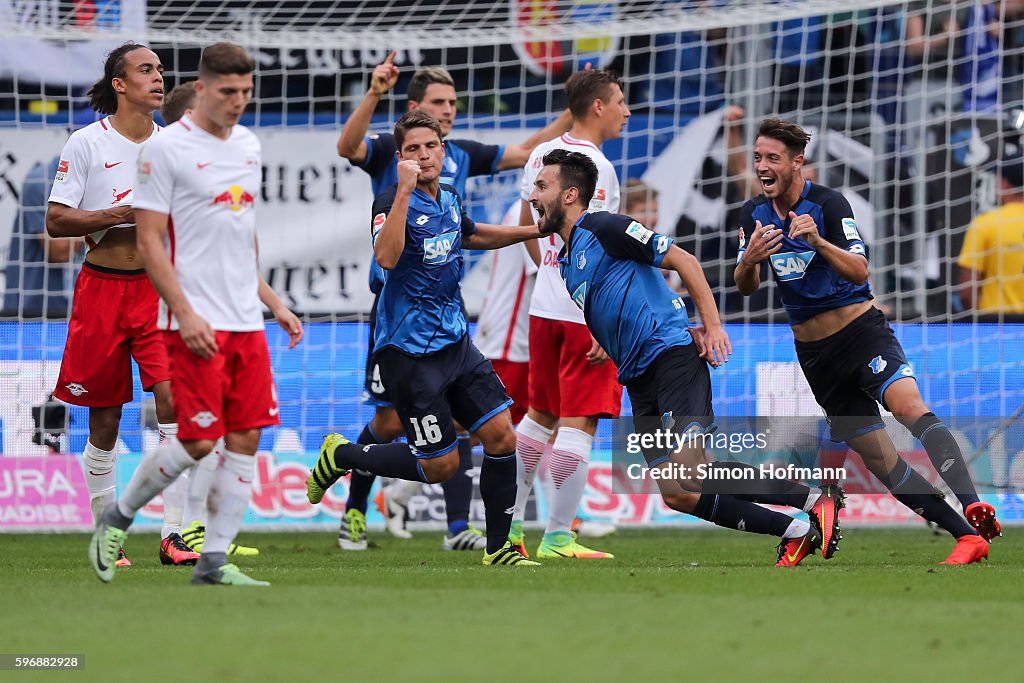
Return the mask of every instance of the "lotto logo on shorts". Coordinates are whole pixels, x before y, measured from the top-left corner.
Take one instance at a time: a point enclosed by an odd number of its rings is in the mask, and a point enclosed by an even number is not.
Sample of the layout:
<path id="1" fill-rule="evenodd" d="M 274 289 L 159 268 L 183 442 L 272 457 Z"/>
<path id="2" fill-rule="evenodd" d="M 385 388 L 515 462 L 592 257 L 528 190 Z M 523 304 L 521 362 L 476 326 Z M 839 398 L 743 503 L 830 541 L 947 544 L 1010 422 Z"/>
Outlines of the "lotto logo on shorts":
<path id="1" fill-rule="evenodd" d="M 200 427 L 205 429 L 209 427 L 220 419 L 210 411 L 201 411 L 190 418 L 192 422 L 194 422 Z"/>

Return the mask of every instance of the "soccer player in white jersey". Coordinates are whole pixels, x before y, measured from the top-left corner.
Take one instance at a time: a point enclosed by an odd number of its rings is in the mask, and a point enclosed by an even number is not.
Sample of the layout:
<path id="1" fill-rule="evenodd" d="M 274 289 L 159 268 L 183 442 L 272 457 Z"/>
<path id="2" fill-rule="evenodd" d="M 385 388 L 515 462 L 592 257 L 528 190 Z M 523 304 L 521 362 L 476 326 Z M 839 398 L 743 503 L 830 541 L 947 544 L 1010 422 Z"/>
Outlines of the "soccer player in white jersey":
<path id="1" fill-rule="evenodd" d="M 539 558 L 568 558 L 601 559 L 613 557 L 608 553 L 591 550 L 576 542 L 571 526 L 586 485 L 590 456 L 599 418 L 618 416 L 621 406 L 621 387 L 616 380 L 617 369 L 589 332 L 583 314 L 566 291 L 559 272 L 557 256 L 563 244 L 556 234 L 528 244 L 540 254 L 533 253 L 539 268 L 530 307 L 529 411 L 517 428 L 519 476 L 515 520 L 521 522 L 532 482 L 546 446 L 557 425 L 558 431 L 549 454 L 548 467 L 555 485 L 545 535 L 538 549 Z M 525 168 L 521 189 L 521 224 L 536 224 L 537 216 L 527 201 L 545 154 L 555 148 L 580 152 L 592 158 L 600 172 L 590 211 L 618 211 L 620 187 L 613 167 L 599 148 L 607 140 L 619 137 L 630 115 L 617 75 L 607 70 L 584 70 L 571 75 L 565 86 L 573 123 L 569 133 L 535 147 Z"/>
<path id="2" fill-rule="evenodd" d="M 157 55 L 142 44 L 126 43 L 113 50 L 106 58 L 103 75 L 89 91 L 90 106 L 106 117 L 73 133 L 63 149 L 49 199 L 46 226 L 51 237 L 85 237 L 89 249 L 77 281 L 67 340 L 54 396 L 65 402 L 89 407 L 89 435 L 83 459 L 94 519 L 98 522 L 102 509 L 116 499 L 115 451 L 123 405 L 133 399 L 131 358 L 137 362 L 143 388 L 154 393 L 161 439 L 174 435 L 176 428 L 168 381 L 170 377 L 166 350 L 156 325 L 157 295 L 146 276 L 137 248 L 133 210 L 137 157 L 142 144 L 158 133 L 152 113 L 161 106 L 164 93 L 163 68 Z M 174 485 L 165 498 L 165 523 L 159 558 L 165 564 L 194 564 L 199 557 L 184 544 L 179 534 L 186 485 Z M 121 548 L 117 562 L 120 567 L 132 566 Z"/>
<path id="3" fill-rule="evenodd" d="M 278 411 L 259 297 L 255 209 L 261 182 L 261 145 L 254 134 L 238 123 L 252 95 L 254 61 L 240 46 L 219 42 L 205 49 L 200 61 L 196 109 L 145 146 L 138 159 L 138 187 L 135 207 L 140 249 L 145 259 L 147 272 L 161 298 L 158 324 L 164 331 L 171 364 L 174 401 L 179 420 L 178 438 L 166 441 L 145 457 L 116 504 L 106 507 L 87 552 L 99 579 L 110 582 L 115 572 L 113 560 L 138 510 L 167 487 L 180 473 L 211 452 L 218 437 L 224 436 L 225 444 L 210 493 L 210 507 L 203 552 L 192 574 L 192 584 L 270 585 L 247 576 L 225 558 L 249 503 L 255 470 L 254 458 L 262 427 L 278 424 Z"/>
<path id="4" fill-rule="evenodd" d="M 210 457 L 205 458 L 190 472 L 182 520 L 186 525 L 181 534 L 187 546 L 198 554 L 202 552 L 205 535 L 205 525 L 208 514 L 207 498 L 224 445 L 223 439 L 219 438 Z M 260 274 L 259 298 L 273 315 L 278 323 L 290 335 L 288 349 L 294 348 L 305 334 L 301 322 Z M 170 126 L 186 115 L 190 115 L 195 106 L 196 98 L 195 81 L 177 84 L 165 97 L 160 113 L 166 126 Z M 259 548 L 232 543 L 229 548 L 228 555 L 251 556 L 259 555 Z"/>

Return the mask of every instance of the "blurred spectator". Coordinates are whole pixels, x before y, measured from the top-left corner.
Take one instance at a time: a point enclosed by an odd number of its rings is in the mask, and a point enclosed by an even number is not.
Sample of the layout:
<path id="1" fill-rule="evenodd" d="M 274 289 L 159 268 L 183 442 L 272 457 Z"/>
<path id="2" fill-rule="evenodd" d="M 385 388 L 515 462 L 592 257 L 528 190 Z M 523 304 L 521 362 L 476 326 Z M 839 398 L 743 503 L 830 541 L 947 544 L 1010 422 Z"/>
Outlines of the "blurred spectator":
<path id="1" fill-rule="evenodd" d="M 968 228 L 958 261 L 960 272 L 960 299 L 964 310 L 976 309 L 982 313 L 1003 313 L 1024 314 L 1024 158 L 1018 148 L 1000 162 L 998 174 L 997 198 L 1001 206 L 978 216 Z"/>
<path id="2" fill-rule="evenodd" d="M 1020 72 L 1014 63 L 1004 64 L 1004 58 L 1015 56 L 1015 48 L 1020 46 L 1020 27 L 1015 20 L 1021 17 L 1024 7 L 1022 0 L 997 0 L 989 2 L 974 2 L 968 10 L 964 28 L 962 58 L 956 72 L 963 91 L 963 111 L 977 113 L 998 114 L 1004 104 L 1017 104 L 1021 96 Z"/>
<path id="3" fill-rule="evenodd" d="M 622 189 L 620 207 L 620 213 L 630 216 L 648 228 L 655 230 L 658 225 L 658 196 L 656 191 L 641 180 L 634 178 L 629 178 Z"/>
<path id="4" fill-rule="evenodd" d="M 723 29 L 712 29 L 704 31 L 692 31 L 658 34 L 653 37 L 654 63 L 642 68 L 653 81 L 649 98 L 652 106 L 658 110 L 678 114 L 700 115 L 720 108 L 724 103 L 727 30 Z M 708 2 L 698 1 L 697 6 L 707 5 L 713 8 L 726 4 L 723 0 L 712 0 Z"/>
<path id="5" fill-rule="evenodd" d="M 818 109 L 823 105 L 822 95 L 825 90 L 823 62 L 823 16 L 784 20 L 773 24 L 772 49 L 775 68 L 774 84 L 777 90 L 776 95 L 775 110 L 781 113 Z"/>
<path id="6" fill-rule="evenodd" d="M 48 197 L 60 158 L 56 157 L 47 164 L 37 163 L 31 168 L 22 186 L 19 210 L 14 222 L 5 271 L 6 280 L 3 307 L 0 316 L 11 317 L 36 317 L 67 318 L 71 290 L 69 284 L 71 279 L 67 263 L 73 258 L 74 239 L 52 239 L 46 234 L 45 223 Z"/>

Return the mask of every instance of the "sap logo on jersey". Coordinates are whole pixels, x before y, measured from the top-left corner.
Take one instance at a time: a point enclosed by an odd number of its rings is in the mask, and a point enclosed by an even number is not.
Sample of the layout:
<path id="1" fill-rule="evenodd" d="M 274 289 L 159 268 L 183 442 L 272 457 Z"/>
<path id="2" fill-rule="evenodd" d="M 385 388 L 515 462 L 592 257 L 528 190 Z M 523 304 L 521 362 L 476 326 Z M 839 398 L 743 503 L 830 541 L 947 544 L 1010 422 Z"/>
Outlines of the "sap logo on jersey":
<path id="1" fill-rule="evenodd" d="M 787 252 L 771 255 L 771 260 L 772 266 L 778 277 L 779 281 L 788 281 L 802 278 L 813 259 L 816 253 L 814 250 L 803 252 Z"/>
<path id="2" fill-rule="evenodd" d="M 446 262 L 458 236 L 458 232 L 453 231 L 433 237 L 425 239 L 423 245 L 424 253 L 423 260 L 424 264 L 433 265 L 441 264 Z"/>

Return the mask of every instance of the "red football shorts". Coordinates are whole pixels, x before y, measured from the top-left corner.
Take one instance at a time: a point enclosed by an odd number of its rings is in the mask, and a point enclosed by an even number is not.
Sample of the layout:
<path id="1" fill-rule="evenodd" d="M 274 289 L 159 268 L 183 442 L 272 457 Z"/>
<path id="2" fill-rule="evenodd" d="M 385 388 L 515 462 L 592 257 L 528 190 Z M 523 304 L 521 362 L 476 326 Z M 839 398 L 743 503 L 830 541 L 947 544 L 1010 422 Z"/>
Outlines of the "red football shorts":
<path id="1" fill-rule="evenodd" d="M 272 376 L 268 345 L 264 331 L 242 332 L 215 331 L 218 354 L 209 359 L 204 359 L 189 350 L 176 330 L 164 333 L 171 364 L 171 387 L 178 427 L 178 440 L 215 440 L 227 433 L 279 424 L 277 398 Z"/>
<path id="2" fill-rule="evenodd" d="M 529 365 L 529 406 L 539 411 L 561 417 L 616 417 L 621 413 L 622 387 L 617 380 L 617 367 L 610 361 L 597 365 L 590 364 L 586 357 L 592 345 L 592 337 L 587 327 L 581 324 L 542 318 L 531 315 L 529 333 L 530 360 Z"/>
<path id="3" fill-rule="evenodd" d="M 529 390 L 528 386 L 529 362 L 516 362 L 505 360 L 491 360 L 492 367 L 504 385 L 509 396 L 514 402 L 510 409 L 512 424 L 518 424 L 525 415 L 529 404 Z"/>
<path id="4" fill-rule="evenodd" d="M 75 285 L 72 311 L 68 326 L 68 334 L 54 397 L 71 404 L 92 407 L 108 407 L 122 405 L 133 400 L 131 358 L 136 360 L 143 389 L 149 391 L 156 383 L 170 379 L 167 353 L 161 332 L 157 328 L 158 296 L 144 271 L 124 271 L 105 268 L 84 263 Z"/>

